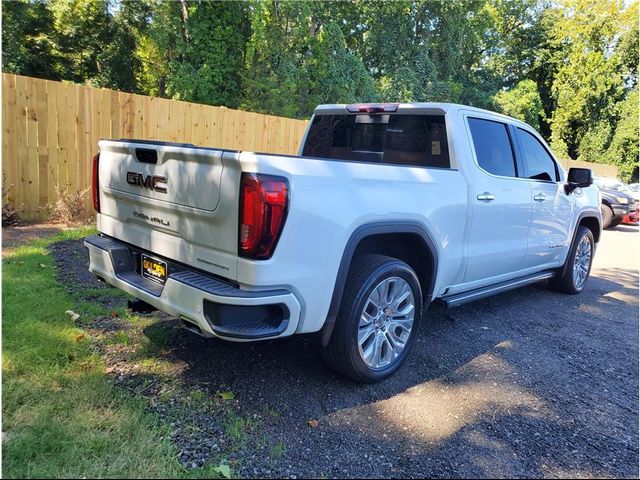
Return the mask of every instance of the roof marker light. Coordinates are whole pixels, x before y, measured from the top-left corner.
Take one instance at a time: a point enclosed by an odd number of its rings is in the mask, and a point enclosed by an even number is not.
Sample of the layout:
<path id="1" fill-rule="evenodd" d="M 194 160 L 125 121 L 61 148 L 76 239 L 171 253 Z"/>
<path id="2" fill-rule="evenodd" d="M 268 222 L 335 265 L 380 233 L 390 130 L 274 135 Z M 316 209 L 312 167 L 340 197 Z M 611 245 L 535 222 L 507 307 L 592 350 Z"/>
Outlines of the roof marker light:
<path id="1" fill-rule="evenodd" d="M 369 103 L 367 104 L 355 104 L 347 105 L 346 108 L 350 113 L 380 113 L 384 112 L 388 113 L 397 111 L 399 104 L 397 103 Z"/>

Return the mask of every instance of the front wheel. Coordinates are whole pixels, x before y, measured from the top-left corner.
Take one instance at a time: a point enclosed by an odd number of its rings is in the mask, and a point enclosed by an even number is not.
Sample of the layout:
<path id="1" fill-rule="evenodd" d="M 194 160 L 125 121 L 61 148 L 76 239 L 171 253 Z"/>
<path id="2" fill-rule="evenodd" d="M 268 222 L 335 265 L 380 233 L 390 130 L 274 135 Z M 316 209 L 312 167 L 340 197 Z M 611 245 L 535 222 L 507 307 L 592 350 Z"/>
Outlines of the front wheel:
<path id="1" fill-rule="evenodd" d="M 551 284 L 553 288 L 559 291 L 572 294 L 580 293 L 584 288 L 588 279 L 593 261 L 595 244 L 593 233 L 590 229 L 584 226 L 580 226 L 573 244 L 570 250 L 566 261 L 558 277 L 552 279 Z"/>
<path id="2" fill-rule="evenodd" d="M 336 324 L 328 345 L 323 350 L 323 356 L 328 364 L 338 372 L 358 382 L 371 383 L 380 381 L 394 374 L 405 360 L 412 346 L 420 326 L 422 313 L 422 294 L 419 282 L 415 273 L 405 262 L 382 255 L 366 254 L 355 259 L 349 272 Z"/>
<path id="3" fill-rule="evenodd" d="M 610 228 L 614 217 L 614 213 L 612 209 L 612 208 L 607 205 L 601 204 L 601 212 L 603 223 L 603 229 L 607 229 Z"/>

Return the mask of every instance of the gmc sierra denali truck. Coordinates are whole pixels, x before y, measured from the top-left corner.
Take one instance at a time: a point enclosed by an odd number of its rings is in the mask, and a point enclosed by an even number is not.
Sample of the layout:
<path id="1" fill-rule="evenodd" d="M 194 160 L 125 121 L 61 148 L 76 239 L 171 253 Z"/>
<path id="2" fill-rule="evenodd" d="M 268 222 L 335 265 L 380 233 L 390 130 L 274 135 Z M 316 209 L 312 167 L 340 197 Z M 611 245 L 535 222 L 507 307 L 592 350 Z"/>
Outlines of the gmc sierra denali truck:
<path id="1" fill-rule="evenodd" d="M 355 381 L 376 382 L 394 373 L 406 359 L 420 327 L 424 309 L 436 299 L 451 307 L 547 278 L 554 289 L 576 294 L 585 287 L 601 230 L 600 198 L 589 169 L 571 169 L 567 175 L 539 134 L 523 122 L 487 111 L 451 103 L 320 105 L 314 112 L 297 156 L 265 154 L 138 140 L 101 140 L 93 165 L 93 197 L 99 234 L 85 239 L 90 255 L 90 271 L 108 283 L 180 319 L 185 327 L 201 335 L 236 341 L 264 340 L 317 331 L 327 363 Z"/>

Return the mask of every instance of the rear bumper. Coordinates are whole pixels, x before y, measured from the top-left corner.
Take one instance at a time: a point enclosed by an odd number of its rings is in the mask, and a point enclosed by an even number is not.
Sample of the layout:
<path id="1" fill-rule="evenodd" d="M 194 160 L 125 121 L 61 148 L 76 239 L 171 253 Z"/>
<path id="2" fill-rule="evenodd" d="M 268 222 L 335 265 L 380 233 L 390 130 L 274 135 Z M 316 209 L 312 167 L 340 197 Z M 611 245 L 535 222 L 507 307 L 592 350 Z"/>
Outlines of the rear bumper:
<path id="1" fill-rule="evenodd" d="M 110 284 L 140 299 L 169 314 L 180 318 L 186 327 L 206 337 L 217 337 L 234 341 L 251 341 L 289 336 L 296 332 L 300 318 L 301 306 L 294 294 L 284 289 L 260 290 L 242 290 L 211 276 L 183 267 L 172 272 L 171 265 L 165 285 L 161 285 L 142 277 L 136 270 L 136 249 L 110 238 L 98 235 L 85 238 L 84 244 L 89 249 L 90 261 L 89 270 Z"/>
<path id="2" fill-rule="evenodd" d="M 638 211 L 634 211 L 636 212 L 632 212 L 628 215 L 623 218 L 623 222 L 621 223 L 630 224 L 638 224 L 640 220 L 640 217 Z"/>
<path id="3" fill-rule="evenodd" d="M 623 223 L 628 224 L 638 224 L 640 219 L 640 202 L 636 200 L 633 205 L 630 209 L 630 211 L 628 215 L 623 218 Z"/>

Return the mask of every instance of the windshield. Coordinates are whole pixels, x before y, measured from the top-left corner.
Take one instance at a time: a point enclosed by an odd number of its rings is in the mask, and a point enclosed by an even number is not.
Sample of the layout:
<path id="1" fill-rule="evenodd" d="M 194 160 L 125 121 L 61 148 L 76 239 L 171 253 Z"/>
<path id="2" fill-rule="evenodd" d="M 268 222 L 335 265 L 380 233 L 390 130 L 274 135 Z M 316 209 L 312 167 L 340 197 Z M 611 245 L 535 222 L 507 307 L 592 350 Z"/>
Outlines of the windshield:
<path id="1" fill-rule="evenodd" d="M 628 187 L 624 183 L 620 181 L 615 179 L 611 179 L 600 177 L 594 177 L 594 181 L 599 188 L 607 189 L 611 190 L 620 191 L 628 191 Z"/>

